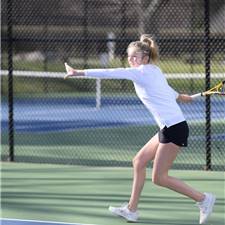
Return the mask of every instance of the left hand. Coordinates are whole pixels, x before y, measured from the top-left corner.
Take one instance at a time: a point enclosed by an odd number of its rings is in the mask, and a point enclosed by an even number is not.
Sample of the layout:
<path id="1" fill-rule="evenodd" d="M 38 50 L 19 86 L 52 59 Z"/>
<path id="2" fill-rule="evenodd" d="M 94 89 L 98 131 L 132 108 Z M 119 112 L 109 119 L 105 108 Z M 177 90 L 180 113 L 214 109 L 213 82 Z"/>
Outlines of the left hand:
<path id="1" fill-rule="evenodd" d="M 66 63 L 65 64 L 64 63 L 67 74 L 64 76 L 64 79 L 66 79 L 72 76 L 75 76 L 76 72 L 75 70 Z"/>
<path id="2" fill-rule="evenodd" d="M 76 70 L 74 69 L 66 63 L 64 64 L 65 66 L 67 74 L 64 76 L 64 79 L 66 79 L 73 76 L 76 76 Z"/>
<path id="3" fill-rule="evenodd" d="M 85 71 L 79 70 L 74 69 L 71 67 L 66 63 L 65 62 L 65 66 L 67 74 L 64 76 L 64 79 L 66 79 L 70 77 L 77 76 L 84 76 L 85 75 L 84 72 Z"/>

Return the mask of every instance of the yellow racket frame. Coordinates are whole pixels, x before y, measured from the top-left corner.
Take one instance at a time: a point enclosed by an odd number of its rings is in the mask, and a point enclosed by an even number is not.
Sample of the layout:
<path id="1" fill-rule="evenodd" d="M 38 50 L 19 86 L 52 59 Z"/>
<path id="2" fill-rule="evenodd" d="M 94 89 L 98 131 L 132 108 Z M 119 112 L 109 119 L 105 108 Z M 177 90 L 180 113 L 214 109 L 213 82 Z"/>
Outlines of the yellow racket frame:
<path id="1" fill-rule="evenodd" d="M 199 93 L 191 96 L 192 98 L 196 98 L 201 96 L 214 95 L 214 94 L 217 95 L 224 95 L 225 97 L 225 80 L 223 80 L 212 88 L 204 92 Z"/>
<path id="2" fill-rule="evenodd" d="M 214 94 L 221 95 L 225 95 L 224 84 L 225 86 L 225 80 L 222 81 L 212 88 L 207 91 L 203 92 L 202 91 L 202 96 L 210 95 Z"/>

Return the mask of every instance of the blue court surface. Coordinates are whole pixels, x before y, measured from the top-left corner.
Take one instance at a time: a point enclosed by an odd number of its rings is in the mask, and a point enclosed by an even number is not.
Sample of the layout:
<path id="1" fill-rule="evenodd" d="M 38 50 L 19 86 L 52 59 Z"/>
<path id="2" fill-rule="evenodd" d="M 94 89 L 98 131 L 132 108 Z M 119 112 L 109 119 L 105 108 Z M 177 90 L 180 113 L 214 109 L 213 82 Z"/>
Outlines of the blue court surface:
<path id="1" fill-rule="evenodd" d="M 49 221 L 45 221 L 29 220 L 12 219 L 7 219 L 4 218 L 0 219 L 0 224 L 3 225 L 94 225 L 92 224 L 88 224 L 72 223 L 57 222 Z"/>
<path id="2" fill-rule="evenodd" d="M 14 125 L 17 132 L 55 132 L 68 131 L 80 129 L 101 128 L 105 127 L 126 126 L 134 126 L 151 125 L 156 124 L 152 117 L 152 116 L 145 107 L 139 100 L 137 97 L 102 98 L 102 106 L 100 109 L 96 109 L 95 104 L 95 98 L 85 97 L 71 98 L 31 98 L 26 99 L 22 98 L 14 100 L 14 118 L 15 122 Z M 203 98 L 191 103 L 185 104 L 180 104 L 183 112 L 186 118 L 189 122 L 200 122 L 205 120 L 205 102 Z M 225 120 L 225 98 L 218 98 L 216 97 L 211 99 L 211 119 L 216 120 Z M 1 123 L 2 131 L 6 131 L 8 127 L 8 107 L 6 101 L 2 101 L 2 105 L 1 114 L 2 118 Z"/>

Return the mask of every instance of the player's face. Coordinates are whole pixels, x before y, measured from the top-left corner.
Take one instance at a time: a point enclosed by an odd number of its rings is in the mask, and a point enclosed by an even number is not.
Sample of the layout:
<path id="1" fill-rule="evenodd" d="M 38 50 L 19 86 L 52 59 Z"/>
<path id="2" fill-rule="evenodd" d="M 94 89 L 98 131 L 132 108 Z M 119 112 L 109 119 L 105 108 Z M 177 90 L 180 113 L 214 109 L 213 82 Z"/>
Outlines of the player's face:
<path id="1" fill-rule="evenodd" d="M 143 53 L 139 51 L 135 51 L 135 49 L 132 49 L 132 48 L 128 50 L 128 62 L 131 68 L 132 67 L 137 67 L 143 64 L 145 64 L 145 61 L 143 59 Z"/>

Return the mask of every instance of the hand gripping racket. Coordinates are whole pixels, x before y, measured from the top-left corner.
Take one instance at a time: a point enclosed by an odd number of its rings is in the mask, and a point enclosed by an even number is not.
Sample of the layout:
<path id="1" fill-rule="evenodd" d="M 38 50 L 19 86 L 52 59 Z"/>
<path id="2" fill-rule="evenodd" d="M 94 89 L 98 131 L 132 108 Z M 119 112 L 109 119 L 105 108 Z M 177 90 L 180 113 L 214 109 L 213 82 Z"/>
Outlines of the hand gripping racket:
<path id="1" fill-rule="evenodd" d="M 198 93 L 191 96 L 193 99 L 197 98 L 201 96 L 214 95 L 224 95 L 225 97 L 225 80 L 223 80 L 212 88 L 204 92 Z"/>

